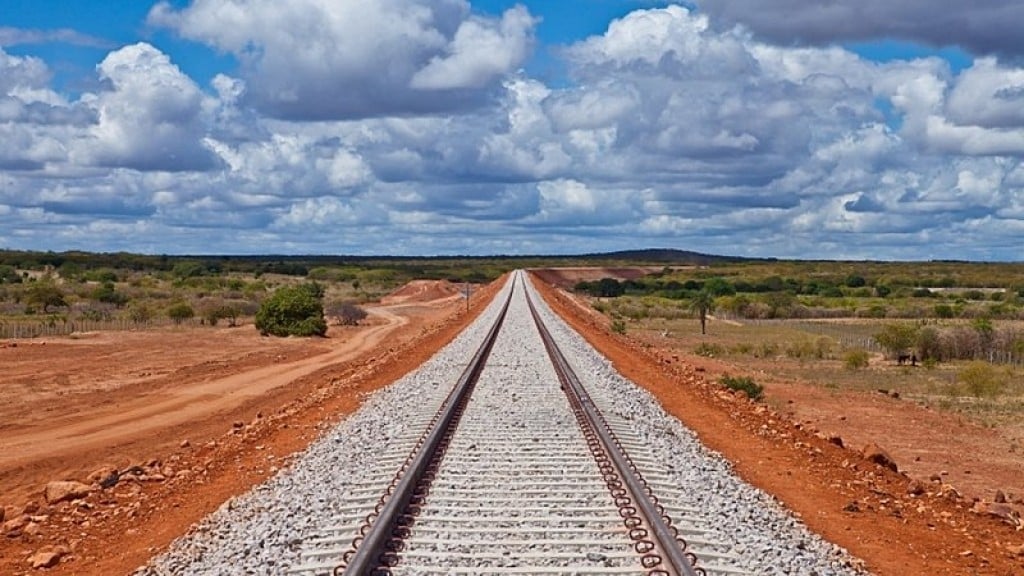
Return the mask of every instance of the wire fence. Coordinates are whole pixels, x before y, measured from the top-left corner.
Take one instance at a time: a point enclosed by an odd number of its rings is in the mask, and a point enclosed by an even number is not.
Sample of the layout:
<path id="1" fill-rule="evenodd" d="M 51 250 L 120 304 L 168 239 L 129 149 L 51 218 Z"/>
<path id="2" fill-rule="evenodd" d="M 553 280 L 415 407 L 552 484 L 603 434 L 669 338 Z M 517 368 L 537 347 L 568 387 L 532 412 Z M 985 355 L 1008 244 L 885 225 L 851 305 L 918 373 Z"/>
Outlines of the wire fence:
<path id="1" fill-rule="evenodd" d="M 22 320 L 6 321 L 0 320 L 0 339 L 25 339 L 47 337 L 68 336 L 75 333 L 103 331 L 123 331 L 155 329 L 173 325 L 191 326 L 198 323 L 197 319 L 187 320 L 177 324 L 172 320 L 164 318 L 141 322 L 125 319 L 91 320 L 85 319 L 64 320 L 56 319 L 43 319 L 36 321 L 26 321 Z"/>
<path id="2" fill-rule="evenodd" d="M 730 317 L 729 320 L 747 325 L 784 327 L 830 338 L 845 348 L 859 348 L 873 352 L 884 353 L 888 351 L 866 332 L 877 330 L 877 326 L 853 324 L 844 321 L 822 320 L 811 321 L 784 319 L 753 319 Z M 972 354 L 974 360 L 986 360 L 991 363 L 1009 365 L 1019 368 L 1024 367 L 1024 354 L 1015 350 L 989 349 Z"/>

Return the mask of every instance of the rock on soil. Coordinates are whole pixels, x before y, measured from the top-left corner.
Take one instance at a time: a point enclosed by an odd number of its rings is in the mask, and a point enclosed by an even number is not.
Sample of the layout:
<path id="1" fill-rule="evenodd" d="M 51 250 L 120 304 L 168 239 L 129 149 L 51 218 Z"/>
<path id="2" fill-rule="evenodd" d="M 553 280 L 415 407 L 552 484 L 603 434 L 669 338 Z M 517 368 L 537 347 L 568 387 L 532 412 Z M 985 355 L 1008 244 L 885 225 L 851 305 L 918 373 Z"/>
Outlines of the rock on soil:
<path id="1" fill-rule="evenodd" d="M 33 569 L 50 568 L 57 565 L 63 557 L 70 552 L 65 546 L 58 546 L 56 547 L 47 547 L 42 549 L 29 557 L 28 561 Z"/>
<path id="2" fill-rule="evenodd" d="M 54 481 L 47 484 L 45 490 L 45 498 L 48 504 L 52 504 L 67 500 L 83 498 L 92 492 L 92 488 L 88 485 L 74 481 Z"/>
<path id="3" fill-rule="evenodd" d="M 863 451 L 864 458 L 879 465 L 890 469 L 895 472 L 898 472 L 898 467 L 890 455 L 886 451 L 876 444 L 872 443 L 866 446 Z"/>

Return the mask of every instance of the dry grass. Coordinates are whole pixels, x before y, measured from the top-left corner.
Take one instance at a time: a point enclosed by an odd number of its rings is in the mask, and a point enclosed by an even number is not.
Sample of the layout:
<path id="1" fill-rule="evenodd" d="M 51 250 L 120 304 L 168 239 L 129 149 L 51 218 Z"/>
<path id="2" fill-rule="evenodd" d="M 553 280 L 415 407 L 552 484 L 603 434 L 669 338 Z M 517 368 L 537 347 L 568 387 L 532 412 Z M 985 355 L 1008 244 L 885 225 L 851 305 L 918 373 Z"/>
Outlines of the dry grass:
<path id="1" fill-rule="evenodd" d="M 967 362 L 945 363 L 926 366 L 901 366 L 877 352 L 870 352 L 867 368 L 851 369 L 845 360 L 847 353 L 857 347 L 840 343 L 840 337 L 825 336 L 820 330 L 808 331 L 806 322 L 799 321 L 744 325 L 732 322 L 710 321 L 707 335 L 701 335 L 699 321 L 689 318 L 646 318 L 627 322 L 627 330 L 652 338 L 665 338 L 668 346 L 686 354 L 700 354 L 719 358 L 749 372 L 762 371 L 774 379 L 804 382 L 829 389 L 871 392 L 882 390 L 898 392 L 901 397 L 940 409 L 954 411 L 985 426 L 1020 429 L 1024 414 L 1024 371 L 1007 366 L 989 365 L 997 384 L 971 384 Z M 845 340 L 867 339 L 878 330 L 881 321 L 860 321 L 849 323 Z M 833 323 L 828 326 L 837 331 L 844 327 Z"/>

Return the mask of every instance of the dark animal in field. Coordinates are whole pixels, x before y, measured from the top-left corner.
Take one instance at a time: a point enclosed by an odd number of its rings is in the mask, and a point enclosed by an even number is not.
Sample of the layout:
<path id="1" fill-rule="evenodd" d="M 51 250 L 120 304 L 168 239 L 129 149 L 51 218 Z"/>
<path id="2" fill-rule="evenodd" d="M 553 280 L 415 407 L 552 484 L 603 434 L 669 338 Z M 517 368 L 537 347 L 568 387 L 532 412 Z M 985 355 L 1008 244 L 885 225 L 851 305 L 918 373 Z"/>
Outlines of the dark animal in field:
<path id="1" fill-rule="evenodd" d="M 916 354 L 911 355 L 909 354 L 900 354 L 897 358 L 898 365 L 903 365 L 909 362 L 913 366 L 917 366 L 917 358 Z"/>

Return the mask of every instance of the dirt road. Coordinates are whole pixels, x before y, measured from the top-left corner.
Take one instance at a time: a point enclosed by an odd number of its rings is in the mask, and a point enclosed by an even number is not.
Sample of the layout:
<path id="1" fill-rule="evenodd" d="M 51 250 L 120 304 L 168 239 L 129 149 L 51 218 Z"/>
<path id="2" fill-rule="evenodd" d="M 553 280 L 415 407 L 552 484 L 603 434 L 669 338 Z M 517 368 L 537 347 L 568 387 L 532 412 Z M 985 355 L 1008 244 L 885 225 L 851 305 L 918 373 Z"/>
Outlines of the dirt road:
<path id="1" fill-rule="evenodd" d="M 213 414 L 227 411 L 241 404 L 248 398 L 260 397 L 275 389 L 328 366 L 351 359 L 378 345 L 393 331 L 409 322 L 408 318 L 397 314 L 385 307 L 367 308 L 367 313 L 384 321 L 351 332 L 349 338 L 331 338 L 322 352 L 312 356 L 242 370 L 221 376 L 201 378 L 171 386 L 165 386 L 104 406 L 97 406 L 87 411 L 77 411 L 50 418 L 47 426 L 36 425 L 21 427 L 9 424 L 0 440 L 0 471 L 23 465 L 39 458 L 62 457 L 120 443 L 124 440 L 206 418 Z"/>

